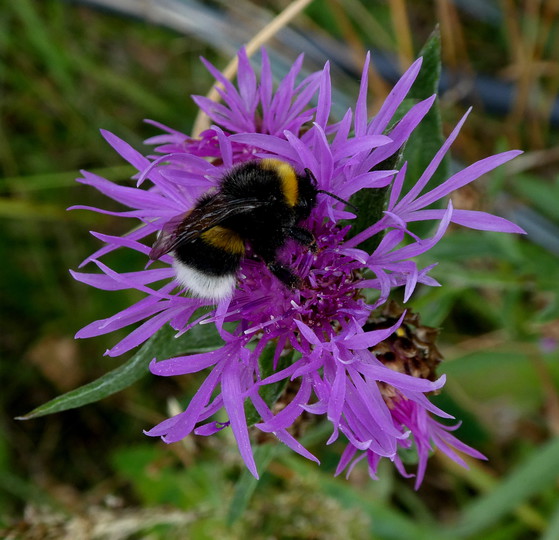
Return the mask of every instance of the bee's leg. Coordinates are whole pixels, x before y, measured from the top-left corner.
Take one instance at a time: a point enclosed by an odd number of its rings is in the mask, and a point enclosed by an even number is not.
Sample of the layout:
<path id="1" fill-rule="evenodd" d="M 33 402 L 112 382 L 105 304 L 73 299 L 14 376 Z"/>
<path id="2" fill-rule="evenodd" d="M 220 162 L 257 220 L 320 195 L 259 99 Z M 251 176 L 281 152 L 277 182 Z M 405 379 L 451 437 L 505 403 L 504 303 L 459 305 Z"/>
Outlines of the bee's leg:
<path id="1" fill-rule="evenodd" d="M 277 259 L 277 251 L 283 245 L 286 236 L 293 237 L 287 232 L 297 229 L 305 232 L 298 237 L 306 242 L 314 240 L 310 232 L 303 229 L 295 228 L 284 228 L 273 234 L 268 235 L 260 241 L 253 241 L 252 246 L 254 253 L 261 258 L 273 275 L 284 284 L 291 289 L 300 287 L 302 282 L 298 277 L 290 268 L 281 264 Z"/>
<path id="2" fill-rule="evenodd" d="M 301 284 L 301 280 L 287 267 L 280 264 L 276 262 L 271 262 L 266 265 L 274 275 L 279 280 L 290 288 L 298 288 Z"/>
<path id="3" fill-rule="evenodd" d="M 304 228 L 295 226 L 286 230 L 287 236 L 293 239 L 302 245 L 310 248 L 313 252 L 317 250 L 316 240 L 313 234 L 308 230 Z"/>

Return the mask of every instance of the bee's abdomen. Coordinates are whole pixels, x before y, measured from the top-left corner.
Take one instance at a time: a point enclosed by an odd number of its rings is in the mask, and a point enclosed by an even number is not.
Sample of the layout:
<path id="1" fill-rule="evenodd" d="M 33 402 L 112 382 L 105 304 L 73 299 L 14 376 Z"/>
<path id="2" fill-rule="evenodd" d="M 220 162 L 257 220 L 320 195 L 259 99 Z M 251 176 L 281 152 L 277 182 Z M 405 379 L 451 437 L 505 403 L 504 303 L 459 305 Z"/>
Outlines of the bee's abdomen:
<path id="1" fill-rule="evenodd" d="M 178 246 L 172 254 L 175 260 L 173 265 L 176 272 L 177 280 L 190 291 L 193 295 L 218 301 L 223 298 L 230 296 L 234 292 L 236 277 L 244 251 L 244 244 L 241 239 L 242 245 L 235 241 L 236 232 L 216 232 L 210 233 L 211 229 L 193 241 Z"/>
<path id="2" fill-rule="evenodd" d="M 215 226 L 201 234 L 201 239 L 205 242 L 218 249 L 220 249 L 230 254 L 243 256 L 245 252 L 245 247 L 244 242 L 240 235 L 232 229 L 220 226 Z"/>
<path id="3" fill-rule="evenodd" d="M 242 252 L 235 253 L 213 245 L 202 236 L 192 241 L 177 247 L 173 253 L 174 258 L 183 264 L 210 275 L 219 276 L 227 274 L 235 274 L 239 267 L 241 259 L 244 254 L 244 243 Z"/>

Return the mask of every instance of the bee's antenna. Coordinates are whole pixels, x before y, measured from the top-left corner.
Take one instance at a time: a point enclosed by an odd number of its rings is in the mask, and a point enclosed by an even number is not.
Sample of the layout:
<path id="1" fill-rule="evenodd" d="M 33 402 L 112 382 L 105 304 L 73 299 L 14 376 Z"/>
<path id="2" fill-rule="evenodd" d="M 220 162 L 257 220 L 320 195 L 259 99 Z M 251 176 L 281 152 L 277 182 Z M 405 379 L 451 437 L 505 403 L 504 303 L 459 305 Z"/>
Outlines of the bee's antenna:
<path id="1" fill-rule="evenodd" d="M 324 190 L 317 190 L 317 193 L 323 193 L 339 201 L 352 208 L 357 212 L 360 210 L 356 206 L 334 194 Z M 309 168 L 304 168 L 305 172 L 312 183 L 316 187 L 318 182 L 316 178 L 312 172 Z"/>
<path id="2" fill-rule="evenodd" d="M 317 193 L 322 193 L 328 195 L 333 198 L 341 202 L 355 210 L 357 212 L 359 211 L 358 207 L 334 194 L 324 190 L 317 190 Z"/>

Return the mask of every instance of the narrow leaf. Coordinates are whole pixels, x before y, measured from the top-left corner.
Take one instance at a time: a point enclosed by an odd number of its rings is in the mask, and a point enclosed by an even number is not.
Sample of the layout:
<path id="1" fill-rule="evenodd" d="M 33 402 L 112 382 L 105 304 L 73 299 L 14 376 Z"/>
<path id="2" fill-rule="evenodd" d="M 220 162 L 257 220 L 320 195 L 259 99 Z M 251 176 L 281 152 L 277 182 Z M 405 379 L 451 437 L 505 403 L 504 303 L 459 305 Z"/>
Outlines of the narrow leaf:
<path id="1" fill-rule="evenodd" d="M 533 451 L 527 459 L 510 474 L 501 481 L 493 491 L 484 496 L 477 498 L 475 502 L 465 510 L 457 526 L 452 529 L 455 538 L 467 537 L 480 532 L 515 510 L 529 498 L 555 486 L 559 477 L 559 438 L 555 438 L 543 446 Z"/>
<path id="2" fill-rule="evenodd" d="M 430 36 L 425 44 L 419 52 L 418 56 L 423 58 L 421 69 L 407 97 L 420 100 L 425 99 L 438 92 L 439 81 L 441 72 L 441 37 L 438 25 Z"/>
<path id="3" fill-rule="evenodd" d="M 260 372 L 263 379 L 286 368 L 293 363 L 293 354 L 289 354 L 280 357 L 276 370 L 273 370 L 273 359 L 275 351 L 275 344 L 271 344 L 264 349 L 259 359 Z M 262 386 L 258 392 L 269 408 L 277 401 L 285 389 L 288 380 L 284 379 L 274 383 Z M 247 425 L 252 426 L 262 420 L 251 401 L 247 400 L 245 407 L 245 412 L 247 421 Z"/>
<path id="4" fill-rule="evenodd" d="M 405 147 L 403 160 L 408 162 L 408 168 L 406 182 L 404 189 L 405 194 L 414 185 L 444 142 L 441 116 L 438 98 L 421 123 L 414 131 Z M 440 31 L 437 27 L 419 53 L 423 58 L 423 62 L 420 72 L 409 93 L 408 98 L 419 100 L 423 100 L 438 92 L 441 69 L 441 42 Z M 449 158 L 447 154 L 429 182 L 429 190 L 441 184 L 449 175 Z M 432 223 L 419 223 L 413 225 L 412 229 L 421 236 L 428 232 Z"/>
<path id="5" fill-rule="evenodd" d="M 20 420 L 26 420 L 75 408 L 97 401 L 116 393 L 130 386 L 144 376 L 149 373 L 149 364 L 154 357 L 161 358 L 168 358 L 176 355 L 213 350 L 221 344 L 221 339 L 213 325 L 198 325 L 179 338 L 175 339 L 176 331 L 166 324 L 153 336 L 146 343 L 133 357 L 117 368 L 107 373 L 96 380 L 59 396 L 36 408 L 27 414 L 16 418 Z"/>
<path id="6" fill-rule="evenodd" d="M 547 529 L 543 535 L 540 540 L 554 540 L 559 538 L 559 504 L 557 504 L 551 516 Z"/>
<path id="7" fill-rule="evenodd" d="M 235 489 L 228 511 L 227 518 L 227 522 L 229 526 L 233 525 L 240 517 L 244 516 L 247 507 L 257 486 L 258 481 L 247 469 L 243 469 L 240 477 L 235 487 Z M 254 457 L 258 470 L 264 472 L 275 455 L 280 445 L 276 444 L 266 444 L 257 446 L 254 451 Z"/>

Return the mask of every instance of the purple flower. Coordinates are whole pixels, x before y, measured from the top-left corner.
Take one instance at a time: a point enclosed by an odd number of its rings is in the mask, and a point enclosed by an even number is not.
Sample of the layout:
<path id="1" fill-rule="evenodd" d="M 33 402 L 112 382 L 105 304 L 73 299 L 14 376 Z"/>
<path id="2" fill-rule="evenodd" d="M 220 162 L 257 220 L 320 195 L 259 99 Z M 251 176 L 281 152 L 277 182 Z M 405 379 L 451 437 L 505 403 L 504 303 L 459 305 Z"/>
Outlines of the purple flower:
<path id="1" fill-rule="evenodd" d="M 467 468 L 465 461 L 457 454 L 455 450 L 479 459 L 486 459 L 484 455 L 462 442 L 450 433 L 458 428 L 460 424 L 453 426 L 446 426 L 435 420 L 426 407 L 422 406 L 415 402 L 404 399 L 398 399 L 393 405 L 391 412 L 394 424 L 399 429 L 406 430 L 409 437 L 398 439 L 398 448 L 410 449 L 415 442 L 418 464 L 416 475 L 415 488 L 419 488 L 423 480 L 429 455 L 432 449 L 436 448 L 460 465 Z M 346 467 L 348 476 L 358 462 L 366 458 L 370 477 L 376 478 L 377 467 L 382 457 L 387 457 L 393 461 L 397 469 L 403 476 L 408 477 L 414 476 L 407 472 L 399 455 L 395 453 L 390 456 L 385 456 L 369 448 L 362 450 L 350 442 L 346 446 L 335 474 L 340 474 Z M 439 415 L 447 417 L 450 416 L 439 411 Z"/>
<path id="2" fill-rule="evenodd" d="M 403 394 L 401 389 L 390 384 L 380 383 L 379 388 L 384 402 L 388 407 L 395 428 L 405 433 L 405 437 L 398 438 L 397 443 L 398 450 L 414 450 L 418 463 L 415 486 L 418 490 L 424 477 L 427 461 L 431 450 L 437 448 L 461 465 L 467 467 L 464 461 L 454 450 L 459 450 L 468 455 L 481 459 L 486 459 L 482 454 L 461 442 L 450 433 L 461 425 L 447 426 L 435 420 L 434 415 L 444 418 L 453 418 L 434 406 L 422 396 L 414 400 Z M 383 365 L 399 373 L 407 373 L 420 380 L 436 380 L 436 368 L 443 358 L 435 345 L 439 330 L 421 325 L 419 315 L 409 311 L 402 313 L 402 309 L 394 302 L 390 301 L 385 304 L 380 312 L 373 315 L 363 329 L 388 327 L 396 321 L 400 321 L 398 330 L 371 349 L 378 361 Z M 414 476 L 407 473 L 399 453 L 393 453 L 386 457 L 370 448 L 363 449 L 350 440 L 339 463 L 336 474 L 340 474 L 346 467 L 348 476 L 357 463 L 366 457 L 370 476 L 375 479 L 378 464 L 383 457 L 391 459 L 400 473 L 406 477 Z"/>
<path id="3" fill-rule="evenodd" d="M 429 205 L 516 156 L 520 152 L 507 152 L 481 160 L 429 191 L 429 180 L 458 133 L 462 120 L 409 193 L 401 195 L 407 165 L 398 170 L 378 170 L 379 165 L 401 148 L 433 104 L 434 97 L 415 104 L 386 135 L 391 121 L 419 72 L 421 60 L 416 61 L 401 78 L 375 117 L 369 121 L 366 108 L 368 59 L 365 65 L 356 106 L 337 123 L 330 122 L 331 86 L 328 66 L 296 83 L 303 58 L 299 58 L 275 92 L 268 58 L 263 50 L 259 80 L 242 50 L 236 87 L 207 62 L 203 63 L 223 86 L 220 104 L 199 96 L 193 99 L 214 124 L 196 139 L 158 124 L 166 133 L 148 140 L 160 155 L 147 158 L 110 132 L 102 134 L 119 154 L 138 169 L 136 188 L 119 185 L 87 172 L 79 179 L 129 208 L 122 212 L 88 209 L 140 220 L 140 225 L 123 238 L 92 233 L 106 244 L 82 263 L 94 263 L 102 273 L 72 273 L 76 279 L 105 290 L 133 288 L 146 293 L 143 299 L 121 312 L 83 328 L 76 337 L 96 336 L 141 323 L 106 353 L 115 357 L 143 343 L 167 323 L 182 334 L 199 324 L 215 324 L 224 345 L 211 352 L 152 361 L 151 373 L 168 376 L 204 371 L 208 374 L 184 412 L 164 421 L 146 433 L 171 443 L 193 433 L 206 436 L 231 427 L 243 459 L 252 474 L 258 476 L 249 438 L 245 405 L 249 402 L 261 418 L 254 428 L 274 435 L 297 453 L 318 462 L 290 431 L 301 415 L 325 415 L 333 428 L 328 444 L 342 436 L 349 441 L 338 470 L 367 456 L 372 476 L 381 457 L 389 458 L 406 475 L 397 452 L 415 443 L 419 460 L 417 484 L 421 483 L 429 450 L 434 445 L 461 463 L 453 448 L 481 458 L 480 454 L 459 442 L 435 417 L 450 417 L 430 402 L 425 395 L 441 389 L 445 377 L 433 380 L 396 371 L 382 363 L 373 351 L 401 329 L 404 313 L 385 327 L 370 327 L 372 312 L 387 301 L 394 287 L 404 286 L 407 301 L 418 283 L 437 287 L 438 283 L 428 275 L 433 265 L 419 269 L 413 258 L 429 250 L 442 237 L 450 222 L 478 229 L 520 233 L 521 229 L 508 221 L 486 213 L 454 210 L 450 202 L 443 210 L 427 209 Z M 286 288 L 249 249 L 241 264 L 234 293 L 214 306 L 212 299 L 188 296 L 176 279 L 172 255 L 162 255 L 160 267 L 125 273 L 115 272 L 100 260 L 114 249 L 129 248 L 148 256 L 156 235 L 185 214 L 236 164 L 268 158 L 284 161 L 301 173 L 308 168 L 317 180 L 317 187 L 345 200 L 361 190 L 391 186 L 390 200 L 382 218 L 348 240 L 347 235 L 354 215 L 338 200 L 321 194 L 309 218 L 301 224 L 316 237 L 316 251 L 289 241 L 279 253 L 280 261 L 303 280 L 300 288 Z M 262 397 L 262 389 L 286 380 L 291 393 L 280 410 Z M 409 232 L 408 223 L 420 220 L 438 220 L 437 232 L 424 240 Z M 378 247 L 371 254 L 360 248 L 361 241 L 382 233 Z M 224 408 L 229 421 L 220 424 L 211 418 Z M 259 361 L 265 352 L 271 361 L 265 372 Z M 382 392 L 390 387 L 391 398 Z M 204 315 L 194 317 L 205 306 Z"/>

